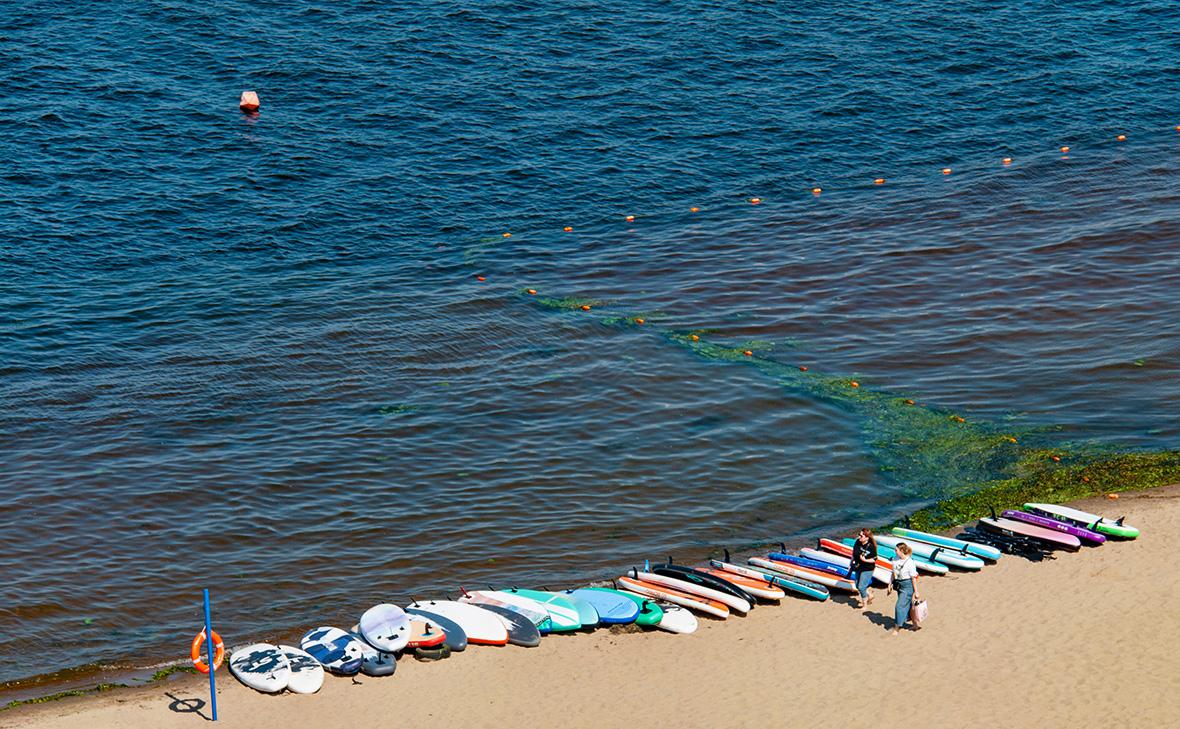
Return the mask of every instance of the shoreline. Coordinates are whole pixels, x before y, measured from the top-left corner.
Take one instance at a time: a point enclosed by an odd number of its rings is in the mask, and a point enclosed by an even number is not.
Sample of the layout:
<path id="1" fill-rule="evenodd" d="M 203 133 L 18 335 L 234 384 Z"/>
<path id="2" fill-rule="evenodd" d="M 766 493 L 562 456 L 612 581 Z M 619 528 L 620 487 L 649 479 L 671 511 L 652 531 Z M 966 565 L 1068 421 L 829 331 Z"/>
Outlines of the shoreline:
<path id="1" fill-rule="evenodd" d="M 1063 503 L 1110 494 L 1159 489 L 1170 484 L 1180 484 L 1180 451 L 1121 454 L 1088 462 L 1044 466 L 1016 477 L 983 483 L 977 491 L 942 499 L 889 523 L 873 527 L 881 533 L 891 527 L 907 525 L 915 529 L 951 535 L 969 521 L 988 515 L 989 509 L 1017 508 L 1025 501 Z M 134 690 L 159 684 L 163 679 L 174 680 L 195 672 L 185 660 L 160 659 L 142 666 L 102 667 L 91 664 L 13 680 L 0 685 L 0 715 L 24 705 L 35 705 L 121 690 Z M 236 642 L 229 650 L 259 641 L 296 644 L 305 630 L 304 626 Z M 791 547 L 814 546 L 812 540 L 800 538 L 786 540 Z M 743 553 L 750 548 L 772 547 L 779 542 L 757 542 L 735 551 Z M 722 557 L 718 549 L 710 548 L 702 559 Z M 1112 505 L 1108 500 L 1094 510 L 1101 512 Z M 590 584 L 609 584 L 601 580 L 591 580 Z"/>
<path id="2" fill-rule="evenodd" d="M 525 716 L 544 723 L 603 726 L 627 724 L 626 712 L 612 711 L 612 704 L 629 707 L 641 717 L 647 705 L 685 708 L 679 722 L 690 726 L 753 725 L 758 706 L 785 721 L 791 707 L 833 705 L 890 713 L 888 703 L 840 687 L 863 657 L 877 687 L 890 687 L 887 662 L 897 661 L 898 670 L 919 670 L 923 678 L 910 686 L 924 695 L 967 671 L 958 694 L 947 685 L 945 700 L 965 708 L 975 706 L 973 696 L 988 696 L 998 706 L 1020 704 L 1046 713 L 1026 725 L 1092 717 L 1095 711 L 1136 711 L 1141 718 L 1171 716 L 1180 709 L 1180 693 L 1161 634 L 1180 634 L 1180 616 L 1167 610 L 1180 596 L 1180 580 L 1158 580 L 1158 555 L 1180 546 L 1180 484 L 1124 493 L 1119 502 L 1093 497 L 1069 503 L 1113 516 L 1116 510 L 1144 529 L 1139 540 L 1113 543 L 1037 563 L 1008 555 L 979 574 L 956 573 L 927 580 L 920 590 L 931 599 L 932 617 L 925 630 L 891 638 L 885 630 L 893 601 L 878 589 L 874 605 L 863 615 L 839 597 L 824 604 L 785 599 L 780 606 L 764 605 L 743 619 L 703 620 L 698 634 L 683 636 L 618 628 L 546 639 L 537 649 L 475 647 L 438 664 L 399 661 L 398 675 L 387 679 L 329 679 L 318 696 L 266 696 L 245 688 L 222 669 L 218 689 L 222 720 L 234 725 L 284 726 L 303 718 L 355 712 L 358 726 L 376 726 L 393 705 L 412 725 L 450 715 L 467 725 L 489 725 Z M 192 725 L 201 711 L 185 712 L 208 693 L 204 677 L 180 673 L 146 685 L 0 710 L 0 726 L 46 728 L 112 724 L 116 716 L 125 728 Z M 1019 612 L 1011 617 L 996 609 L 999 594 L 1008 594 Z M 924 706 L 943 715 L 951 709 L 941 698 Z M 744 722 L 725 715 L 743 707 L 753 711 Z M 1043 706 L 1012 690 L 1045 696 Z M 920 713 L 926 725 L 937 726 L 934 715 Z M 1118 652 L 1086 648 L 1119 644 Z M 647 663 L 636 682 L 630 674 Z M 1145 669 L 1161 660 L 1159 673 Z M 994 669 L 985 686 L 980 677 Z"/>

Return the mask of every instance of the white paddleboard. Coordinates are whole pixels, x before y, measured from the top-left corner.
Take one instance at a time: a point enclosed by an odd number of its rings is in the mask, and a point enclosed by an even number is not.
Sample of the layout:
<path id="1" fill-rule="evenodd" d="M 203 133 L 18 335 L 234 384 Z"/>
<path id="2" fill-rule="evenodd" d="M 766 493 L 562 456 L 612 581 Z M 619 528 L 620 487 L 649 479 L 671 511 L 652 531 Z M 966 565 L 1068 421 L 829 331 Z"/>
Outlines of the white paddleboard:
<path id="1" fill-rule="evenodd" d="M 465 631 L 469 643 L 475 645 L 506 645 L 508 640 L 508 632 L 501 618 L 494 613 L 478 607 L 478 605 L 447 600 L 430 600 L 412 603 L 410 607 L 431 611 L 456 622 Z"/>
<path id="2" fill-rule="evenodd" d="M 229 667 L 232 674 L 244 684 L 258 691 L 268 693 L 277 693 L 287 688 L 291 677 L 291 668 L 286 655 L 276 646 L 265 643 L 257 643 L 235 651 L 230 658 Z"/>
<path id="3" fill-rule="evenodd" d="M 377 650 L 388 653 L 395 653 L 404 649 L 410 637 L 410 621 L 408 616 L 400 607 L 390 604 L 380 604 L 372 607 L 362 614 L 358 626 L 361 637 Z"/>
<path id="4" fill-rule="evenodd" d="M 314 694 L 321 688 L 324 681 L 325 672 L 321 664 L 308 653 L 299 648 L 287 645 L 279 645 L 278 647 L 288 659 L 291 673 L 287 688 L 294 693 L 305 694 Z"/>
<path id="5" fill-rule="evenodd" d="M 696 616 L 688 609 L 669 603 L 663 603 L 659 605 L 663 611 L 663 615 L 656 627 L 666 631 L 681 634 L 691 634 L 698 629 L 699 622 Z"/>

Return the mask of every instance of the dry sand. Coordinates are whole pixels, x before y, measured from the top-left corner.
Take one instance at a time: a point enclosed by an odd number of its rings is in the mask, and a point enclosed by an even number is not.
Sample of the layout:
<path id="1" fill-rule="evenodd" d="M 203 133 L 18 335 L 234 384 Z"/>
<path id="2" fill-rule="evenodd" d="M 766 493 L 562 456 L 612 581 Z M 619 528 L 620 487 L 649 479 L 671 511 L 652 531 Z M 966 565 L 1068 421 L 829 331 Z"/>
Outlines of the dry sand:
<path id="1" fill-rule="evenodd" d="M 925 629 L 892 637 L 886 628 L 893 602 L 882 590 L 865 614 L 846 603 L 786 599 L 781 606 L 761 606 L 745 618 L 705 622 L 696 635 L 609 632 L 548 637 L 538 649 L 473 647 L 440 663 L 401 662 L 393 678 L 328 679 L 320 694 L 267 696 L 241 686 L 224 671 L 219 676 L 219 710 L 222 725 L 255 729 L 303 727 L 502 727 L 510 724 L 549 727 L 677 726 L 682 727 L 808 727 L 840 724 L 921 727 L 1047 727 L 1068 726 L 1171 727 L 1180 721 L 1180 485 L 1122 496 L 1117 504 L 1104 500 L 1077 502 L 1080 509 L 1123 514 L 1143 531 L 1141 538 L 1036 563 L 1009 556 L 980 573 L 922 579 L 918 590 L 930 600 L 931 617 Z M 177 713 L 207 694 L 207 683 L 186 676 L 176 682 L 0 712 L 0 726 L 72 729 L 202 727 L 208 709 Z"/>

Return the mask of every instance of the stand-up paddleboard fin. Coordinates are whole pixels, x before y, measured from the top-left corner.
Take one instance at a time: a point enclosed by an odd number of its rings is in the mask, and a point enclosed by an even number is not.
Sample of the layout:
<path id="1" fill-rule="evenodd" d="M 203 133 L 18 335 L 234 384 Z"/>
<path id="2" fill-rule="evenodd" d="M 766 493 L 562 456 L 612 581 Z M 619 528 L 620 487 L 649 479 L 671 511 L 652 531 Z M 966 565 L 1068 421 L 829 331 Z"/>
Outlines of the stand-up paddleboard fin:
<path id="1" fill-rule="evenodd" d="M 785 542 L 779 542 L 779 545 L 781 550 L 784 554 L 788 553 L 787 546 L 786 548 Z"/>
<path id="2" fill-rule="evenodd" d="M 667 565 L 672 566 L 670 565 L 674 565 L 673 558 L 670 554 L 667 559 Z"/>
<path id="3" fill-rule="evenodd" d="M 1087 527 L 1090 531 L 1096 531 L 1097 529 L 1098 524 L 1102 521 L 1100 517 L 1098 520 L 1097 520 L 1092 524 Z"/>
<path id="4" fill-rule="evenodd" d="M 932 551 L 929 557 L 930 562 L 936 561 L 937 556 L 940 551 L 944 551 L 942 547 L 935 547 Z"/>
<path id="5" fill-rule="evenodd" d="M 651 568 L 650 565 L 650 561 L 645 559 L 645 572 L 650 572 Z"/>
<path id="6" fill-rule="evenodd" d="M 732 561 L 731 559 L 730 552 L 727 548 L 723 548 L 724 561 L 728 563 Z"/>
<path id="7" fill-rule="evenodd" d="M 1126 517 L 1125 516 L 1121 516 L 1116 520 L 1115 525 L 1119 526 L 1123 526 L 1123 522 Z"/>
<path id="8" fill-rule="evenodd" d="M 470 597 L 470 595 L 465 589 L 463 586 L 459 586 L 462 593 L 465 597 Z"/>
<path id="9" fill-rule="evenodd" d="M 633 566 L 630 570 L 630 574 L 633 578 L 638 579 L 638 570 Z"/>
<path id="10" fill-rule="evenodd" d="M 615 579 L 612 579 L 611 582 L 612 588 L 617 591 L 619 588 Z"/>

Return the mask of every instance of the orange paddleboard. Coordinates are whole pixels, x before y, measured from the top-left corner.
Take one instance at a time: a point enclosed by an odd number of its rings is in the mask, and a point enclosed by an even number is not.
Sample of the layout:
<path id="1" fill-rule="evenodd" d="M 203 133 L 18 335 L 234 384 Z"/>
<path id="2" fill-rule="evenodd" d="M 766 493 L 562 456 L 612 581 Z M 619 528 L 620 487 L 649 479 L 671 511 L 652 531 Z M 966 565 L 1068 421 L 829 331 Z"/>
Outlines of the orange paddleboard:
<path id="1" fill-rule="evenodd" d="M 428 648 L 437 647 L 445 641 L 446 636 L 443 630 L 435 626 L 430 625 L 424 621 L 416 620 L 410 620 L 410 636 L 406 648 Z"/>

